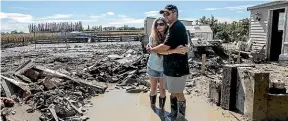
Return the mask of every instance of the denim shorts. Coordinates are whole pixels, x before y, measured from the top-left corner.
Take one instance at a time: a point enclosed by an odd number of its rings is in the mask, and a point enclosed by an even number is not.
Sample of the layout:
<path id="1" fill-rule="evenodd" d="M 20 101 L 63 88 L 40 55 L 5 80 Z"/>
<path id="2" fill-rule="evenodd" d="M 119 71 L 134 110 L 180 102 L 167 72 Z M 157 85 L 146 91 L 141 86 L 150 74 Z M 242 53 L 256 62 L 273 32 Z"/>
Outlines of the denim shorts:
<path id="1" fill-rule="evenodd" d="M 162 78 L 163 76 L 163 71 L 158 71 L 154 70 L 149 67 L 147 67 L 147 73 L 150 77 L 157 78 Z"/>

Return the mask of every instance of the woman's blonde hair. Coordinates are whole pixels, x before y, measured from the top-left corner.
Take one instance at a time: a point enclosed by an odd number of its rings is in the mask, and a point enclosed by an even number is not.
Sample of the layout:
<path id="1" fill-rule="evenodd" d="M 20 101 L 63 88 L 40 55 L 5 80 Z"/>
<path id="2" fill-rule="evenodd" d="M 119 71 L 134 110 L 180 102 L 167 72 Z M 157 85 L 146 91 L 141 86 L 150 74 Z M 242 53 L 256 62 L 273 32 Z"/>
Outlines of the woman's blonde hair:
<path id="1" fill-rule="evenodd" d="M 164 40 L 163 40 L 161 35 L 159 31 L 157 29 L 156 23 L 160 20 L 164 22 L 162 23 L 166 24 L 163 26 L 167 27 L 165 29 L 165 35 L 168 29 L 168 25 L 164 18 L 160 17 L 160 18 L 155 19 L 152 25 L 151 33 L 151 37 L 154 42 L 155 40 L 158 46 L 159 44 L 163 43 Z"/>

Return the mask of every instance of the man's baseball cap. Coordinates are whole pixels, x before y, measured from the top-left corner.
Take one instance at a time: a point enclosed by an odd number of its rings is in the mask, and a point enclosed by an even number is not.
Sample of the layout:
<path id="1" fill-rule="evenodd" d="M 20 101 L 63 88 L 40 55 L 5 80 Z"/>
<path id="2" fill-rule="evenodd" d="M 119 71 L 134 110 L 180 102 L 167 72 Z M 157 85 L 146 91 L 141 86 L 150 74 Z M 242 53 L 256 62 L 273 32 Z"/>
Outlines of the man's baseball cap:
<path id="1" fill-rule="evenodd" d="M 167 5 L 166 5 L 164 9 L 160 10 L 160 12 L 158 13 L 162 14 L 167 11 L 178 11 L 177 7 L 175 5 L 169 4 Z"/>

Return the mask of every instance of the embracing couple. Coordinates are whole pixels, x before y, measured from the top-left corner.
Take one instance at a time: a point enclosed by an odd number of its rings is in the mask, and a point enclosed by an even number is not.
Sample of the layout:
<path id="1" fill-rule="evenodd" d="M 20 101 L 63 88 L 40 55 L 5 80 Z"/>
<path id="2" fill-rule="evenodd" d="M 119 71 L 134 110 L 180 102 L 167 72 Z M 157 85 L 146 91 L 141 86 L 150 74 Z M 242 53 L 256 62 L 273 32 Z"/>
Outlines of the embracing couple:
<path id="1" fill-rule="evenodd" d="M 185 117 L 186 104 L 186 100 L 183 93 L 184 89 L 186 85 L 186 81 L 189 73 L 188 56 L 187 52 L 189 51 L 188 42 L 188 37 L 185 26 L 178 20 L 179 12 L 175 5 L 166 5 L 164 9 L 159 12 L 163 15 L 163 18 L 159 18 L 154 21 L 152 26 L 151 33 L 149 38 L 149 42 L 146 47 L 147 50 L 150 54 L 147 64 L 147 73 L 149 76 L 151 86 L 150 93 L 150 98 L 151 106 L 155 106 L 157 95 L 157 86 L 159 81 L 159 89 L 160 93 L 159 100 L 159 108 L 163 110 L 165 106 L 166 96 L 166 89 L 170 93 L 171 113 L 168 115 L 171 117 Z"/>

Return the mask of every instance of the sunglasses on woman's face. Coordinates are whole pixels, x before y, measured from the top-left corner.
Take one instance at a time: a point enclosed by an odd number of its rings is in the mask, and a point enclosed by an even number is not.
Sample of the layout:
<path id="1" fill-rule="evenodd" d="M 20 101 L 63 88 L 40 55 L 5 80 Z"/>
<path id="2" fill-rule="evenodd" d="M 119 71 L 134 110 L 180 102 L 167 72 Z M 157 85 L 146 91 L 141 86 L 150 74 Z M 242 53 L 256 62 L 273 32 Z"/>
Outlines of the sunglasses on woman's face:
<path id="1" fill-rule="evenodd" d="M 164 26 L 166 24 L 164 23 L 156 23 L 156 26 L 160 25 L 158 26 Z"/>

